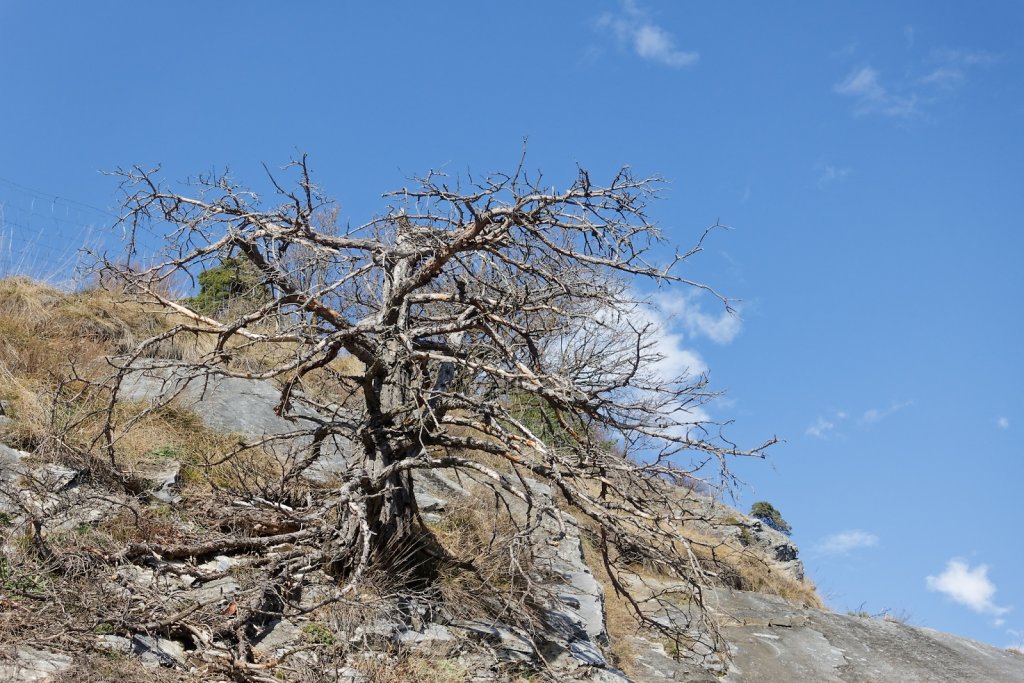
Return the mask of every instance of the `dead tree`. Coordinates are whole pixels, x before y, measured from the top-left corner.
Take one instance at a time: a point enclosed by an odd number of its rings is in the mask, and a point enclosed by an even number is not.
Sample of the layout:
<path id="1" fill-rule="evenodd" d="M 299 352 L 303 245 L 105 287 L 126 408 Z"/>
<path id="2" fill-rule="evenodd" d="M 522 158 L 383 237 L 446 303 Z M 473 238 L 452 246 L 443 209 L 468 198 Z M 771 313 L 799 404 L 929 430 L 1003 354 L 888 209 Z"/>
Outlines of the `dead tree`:
<path id="1" fill-rule="evenodd" d="M 318 405 L 322 414 L 335 416 L 317 427 L 311 453 L 296 470 L 315 462 L 316 444 L 336 433 L 358 445 L 347 470 L 322 507 L 332 513 L 332 528 L 319 545 L 320 561 L 350 585 L 393 544 L 420 533 L 413 480 L 422 469 L 456 470 L 486 484 L 503 497 L 524 501 L 533 516 L 566 524 L 569 517 L 536 497 L 527 481 L 544 481 L 593 535 L 616 590 L 628 596 L 641 620 L 645 619 L 640 597 L 623 577 L 629 562 L 643 562 L 687 582 L 697 603 L 706 578 L 678 527 L 693 512 L 681 502 L 678 487 L 723 470 L 730 456 L 760 456 L 768 444 L 741 450 L 694 416 L 710 395 L 704 376 L 660 377 L 654 327 L 637 313 L 644 305 L 641 284 L 707 288 L 680 275 L 680 265 L 701 246 L 682 253 L 670 251 L 644 208 L 657 189 L 658 179 L 638 179 L 626 168 L 604 185 L 594 184 L 582 169 L 570 186 L 558 190 L 520 168 L 463 185 L 434 172 L 385 197 L 390 204 L 382 215 L 356 227 L 326 231 L 320 224 L 329 204 L 313 185 L 305 158 L 288 167 L 297 177 L 295 191 L 276 185 L 283 203 L 271 208 L 224 176 L 201 178 L 185 193 L 166 186 L 156 173 L 138 168 L 122 171 L 125 193 L 123 221 L 129 236 L 128 266 L 105 265 L 129 292 L 174 313 L 179 323 L 142 344 L 122 367 L 170 337 L 202 334 L 217 340 L 205 357 L 179 362 L 184 372 L 276 380 L 281 385 L 280 413 L 287 415 L 296 400 L 311 401 L 303 381 L 346 355 L 358 360 L 361 368 L 346 379 L 353 393 L 342 405 Z M 229 258 L 248 260 L 271 295 L 243 312 L 207 317 L 167 293 L 183 272 L 191 277 Z M 166 236 L 167 246 L 155 262 L 142 263 L 135 247 L 142 227 Z M 236 363 L 238 355 L 262 350 L 264 362 L 256 369 Z"/>

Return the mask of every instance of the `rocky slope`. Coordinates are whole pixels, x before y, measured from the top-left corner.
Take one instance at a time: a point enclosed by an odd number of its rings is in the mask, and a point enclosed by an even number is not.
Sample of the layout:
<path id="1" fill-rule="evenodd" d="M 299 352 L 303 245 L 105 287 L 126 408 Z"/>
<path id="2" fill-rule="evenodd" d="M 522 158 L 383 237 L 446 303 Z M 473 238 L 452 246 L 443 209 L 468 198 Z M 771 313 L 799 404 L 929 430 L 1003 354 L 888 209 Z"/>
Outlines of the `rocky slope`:
<path id="1" fill-rule="evenodd" d="M 364 683 L 555 680 L 571 682 L 684 681 L 1024 681 L 1024 657 L 957 637 L 889 621 L 827 613 L 804 577 L 797 549 L 788 537 L 696 490 L 678 490 L 694 518 L 684 526 L 695 555 L 713 576 L 703 602 L 715 615 L 728 652 L 723 657 L 696 640 L 675 658 L 670 644 L 651 630 L 637 630 L 591 549 L 587 527 L 571 523 L 560 529 L 548 516 L 536 525 L 503 530 L 480 511 L 495 506 L 471 478 L 445 472 L 418 473 L 415 482 L 421 518 L 447 549 L 490 563 L 529 561 L 529 583 L 520 597 L 523 614 L 490 610 L 478 583 L 465 583 L 460 575 L 438 576 L 441 593 L 403 588 L 391 576 L 370 577 L 360 601 L 338 600 L 336 582 L 316 565 L 296 560 L 308 518 L 258 493 L 274 487 L 275 464 L 307 458 L 309 438 L 289 435 L 318 415 L 307 411 L 285 420 L 274 411 L 280 392 L 269 383 L 222 378 L 183 387 L 166 367 L 132 375 L 122 388 L 127 417 L 161 394 L 181 390 L 172 409 L 149 416 L 125 443 L 119 467 L 105 467 L 69 434 L 52 431 L 49 421 L 66 414 L 86 425 L 100 406 L 53 382 L 71 358 L 78 368 L 133 346 L 132 334 L 152 334 L 163 322 L 149 313 L 97 295 L 65 295 L 26 281 L 0 281 L 0 681 L 320 681 Z M 352 444 L 336 438 L 289 496 L 327 496 L 334 476 L 347 468 Z M 688 626 L 694 606 L 692 597 L 674 597 L 648 616 Z M 277 435 L 264 458 L 212 462 L 238 444 Z M 637 566 L 635 578 L 649 591 L 673 595 L 673 582 Z M 559 504 L 549 488 L 530 482 L 536 500 Z M 527 516 L 520 502 L 502 501 L 514 519 Z M 267 579 L 267 566 L 288 567 Z"/>
<path id="2" fill-rule="evenodd" d="M 543 621 L 533 632 L 499 622 L 434 616 L 411 598 L 388 618 L 371 620 L 347 636 L 370 651 L 400 647 L 433 664 L 422 669 L 422 681 L 513 680 L 532 671 L 567 681 L 729 681 L 737 683 L 788 681 L 987 681 L 1024 681 L 1024 657 L 958 637 L 884 620 L 846 616 L 792 604 L 782 597 L 721 587 L 709 592 L 706 600 L 718 618 L 730 652 L 725 663 L 713 657 L 674 659 L 655 635 L 646 632 L 609 634 L 607 597 L 587 558 L 578 530 L 560 538 L 555 529 L 544 525 L 532 533 L 543 580 L 536 590 L 554 597 Z M 50 534 L 95 523 L 113 514 L 119 502 L 81 482 L 74 470 L 2 445 L 0 449 L 0 487 L 8 494 L 0 505 L 8 529 L 46 518 Z M 159 593 L 179 604 L 220 604 L 229 610 L 251 557 L 219 555 L 202 562 L 171 560 L 158 567 L 125 566 L 107 580 L 124 592 Z M 241 435 L 287 434 L 294 426 L 273 412 L 277 391 L 268 384 L 231 379 L 217 381 L 202 390 L 190 389 L 179 399 L 210 428 Z M 138 663 L 152 680 L 207 680 L 203 660 L 196 661 L 187 633 L 122 636 L 96 632 L 93 651 Z M 786 537 L 712 499 L 689 492 L 712 520 L 701 532 L 723 535 L 761 557 L 769 570 L 799 581 L 803 574 L 797 550 Z M 294 616 L 267 622 L 255 648 L 258 661 L 274 662 L 291 653 L 292 667 L 279 667 L 275 676 L 302 680 L 303 671 L 322 667 L 316 648 L 310 647 L 311 633 L 327 644 L 341 635 L 321 632 L 309 615 L 297 610 Z M 99 680 L 77 678 L 76 670 L 87 663 L 95 669 L 95 655 L 51 649 L 29 637 L 0 645 L 0 681 Z M 432 473 L 417 480 L 418 494 L 428 521 L 442 523 L 451 510 L 472 503 L 473 491 L 445 474 Z M 169 462 L 164 469 L 150 473 L 154 502 L 179 502 L 179 463 Z M 330 588 L 329 578 L 314 570 L 305 576 L 294 598 L 298 606 L 313 606 Z M 127 398 L 144 402 L 172 385 L 166 376 L 139 376 L 129 387 Z M 345 445 L 340 443 L 313 474 L 329 479 L 332 468 L 345 467 Z M 339 665 L 329 680 L 370 681 L 366 668 Z M 0 606 L 17 599 L 8 585 L 0 584 Z M 614 664 L 626 661 L 612 652 L 628 650 L 628 674 Z M 686 618 L 682 609 L 659 618 Z M 302 443 L 285 446 L 301 450 Z"/>

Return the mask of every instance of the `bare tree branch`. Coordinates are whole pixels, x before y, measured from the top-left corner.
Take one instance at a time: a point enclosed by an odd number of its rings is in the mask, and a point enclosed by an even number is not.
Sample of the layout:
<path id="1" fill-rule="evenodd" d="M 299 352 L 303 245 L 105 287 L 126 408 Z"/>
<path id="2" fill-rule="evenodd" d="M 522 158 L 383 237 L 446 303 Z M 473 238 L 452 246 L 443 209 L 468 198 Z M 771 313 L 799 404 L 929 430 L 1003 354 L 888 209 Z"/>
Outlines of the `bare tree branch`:
<path id="1" fill-rule="evenodd" d="M 666 599 L 642 594 L 629 579 L 631 563 L 642 562 L 681 579 L 698 608 L 708 579 L 678 528 L 693 515 L 673 486 L 726 472 L 729 457 L 760 456 L 775 440 L 742 450 L 699 421 L 697 408 L 713 397 L 703 376 L 661 377 L 654 329 L 639 313 L 646 304 L 641 286 L 700 288 L 730 306 L 714 289 L 679 274 L 684 261 L 701 250 L 705 235 L 687 252 L 671 251 L 645 211 L 660 182 L 622 170 L 606 185 L 597 185 L 582 168 L 572 184 L 560 190 L 529 178 L 521 163 L 512 175 L 491 175 L 465 188 L 434 172 L 384 197 L 393 202 L 382 215 L 351 229 L 322 225 L 329 204 L 314 186 L 304 157 L 289 168 L 298 175 L 294 192 L 270 177 L 284 203 L 272 209 L 224 176 L 202 178 L 186 193 L 169 190 L 155 172 L 137 168 L 122 171 L 128 254 L 120 263 L 138 264 L 136 231 L 147 229 L 166 235 L 162 257 L 143 269 L 105 262 L 106 278 L 140 299 L 167 309 L 184 321 L 118 360 L 106 435 L 112 462 L 116 452 L 116 385 L 131 373 L 156 365 L 146 352 L 169 335 L 209 335 L 217 340 L 211 352 L 171 364 L 182 377 L 220 376 L 277 379 L 283 387 L 278 411 L 290 417 L 301 403 L 341 416 L 308 427 L 314 446 L 285 481 L 314 464 L 324 438 L 339 437 L 354 446 L 337 488 L 308 515 L 319 521 L 300 532 L 238 542 L 254 548 L 318 538 L 320 559 L 351 586 L 394 545 L 421 534 L 412 480 L 423 470 L 442 469 L 462 473 L 564 529 L 571 517 L 536 496 L 528 481 L 546 482 L 592 534 L 615 590 L 627 597 L 638 619 L 682 643 L 700 629 L 717 644 L 717 630 L 702 608 L 695 624 L 673 625 L 651 618 L 647 603 Z M 182 272 L 192 278 L 232 257 L 243 259 L 257 275 L 263 299 L 246 309 L 203 314 L 166 291 Z M 348 356 L 358 360 L 360 369 L 346 376 L 348 398 L 330 407 L 303 391 L 306 380 Z M 214 545 L 191 548 L 132 547 L 127 552 L 182 557 L 215 551 Z"/>

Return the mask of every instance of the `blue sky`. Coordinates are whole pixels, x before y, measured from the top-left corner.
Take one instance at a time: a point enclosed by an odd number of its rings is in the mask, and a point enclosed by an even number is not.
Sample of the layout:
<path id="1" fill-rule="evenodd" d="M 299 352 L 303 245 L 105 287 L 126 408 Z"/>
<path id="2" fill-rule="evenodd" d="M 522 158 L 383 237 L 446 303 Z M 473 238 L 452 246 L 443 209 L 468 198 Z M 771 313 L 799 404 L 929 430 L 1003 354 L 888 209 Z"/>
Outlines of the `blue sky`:
<path id="1" fill-rule="evenodd" d="M 715 419 L 735 419 L 730 435 L 747 444 L 776 433 L 785 440 L 766 462 L 737 463 L 743 508 L 759 498 L 773 502 L 792 525 L 809 571 L 832 608 L 909 615 L 911 622 L 1006 646 L 1024 641 L 1023 551 L 1019 540 L 1024 368 L 1021 361 L 1024 231 L 1024 6 L 1016 2 L 640 3 L 303 3 L 59 3 L 0 2 L 0 250 L 31 244 L 37 254 L 28 266 L 55 264 L 84 239 L 98 239 L 115 195 L 115 182 L 98 172 L 132 164 L 161 164 L 172 179 L 229 165 L 240 180 L 262 184 L 261 162 L 280 166 L 299 150 L 309 152 L 319 181 L 355 221 L 382 207 L 378 194 L 429 168 L 478 172 L 510 168 L 528 135 L 530 164 L 557 182 L 584 164 L 595 179 L 625 164 L 670 182 L 654 213 L 672 240 L 686 246 L 717 219 L 734 229 L 717 233 L 687 273 L 742 301 L 740 321 L 725 321 L 709 299 L 676 300 L 666 337 L 676 354 L 697 354 L 728 399 L 708 408 Z"/>

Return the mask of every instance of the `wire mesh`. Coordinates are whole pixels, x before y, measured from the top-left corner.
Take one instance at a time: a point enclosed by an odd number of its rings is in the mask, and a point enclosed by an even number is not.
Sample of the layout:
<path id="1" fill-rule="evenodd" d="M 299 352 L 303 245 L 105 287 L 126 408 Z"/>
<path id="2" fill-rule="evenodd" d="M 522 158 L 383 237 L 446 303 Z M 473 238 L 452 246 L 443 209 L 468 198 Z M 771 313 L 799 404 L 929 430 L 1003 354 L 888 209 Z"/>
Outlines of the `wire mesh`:
<path id="1" fill-rule="evenodd" d="M 116 221 L 115 215 L 100 208 L 27 187 L 11 180 L 0 178 L 0 277 L 25 276 L 59 286 L 73 286 L 83 275 L 82 267 L 88 262 L 88 252 L 102 250 L 116 245 L 117 237 L 112 227 Z"/>

